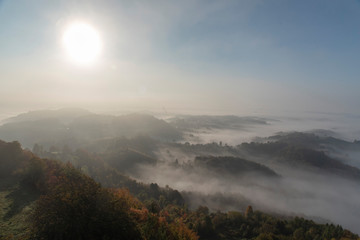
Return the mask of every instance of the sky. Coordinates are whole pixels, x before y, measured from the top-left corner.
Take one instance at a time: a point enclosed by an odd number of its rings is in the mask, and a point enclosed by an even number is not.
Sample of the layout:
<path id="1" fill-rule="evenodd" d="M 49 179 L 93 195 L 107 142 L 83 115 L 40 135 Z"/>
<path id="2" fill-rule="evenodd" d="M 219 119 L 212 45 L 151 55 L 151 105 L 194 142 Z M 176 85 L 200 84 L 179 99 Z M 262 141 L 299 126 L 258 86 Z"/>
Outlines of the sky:
<path id="1" fill-rule="evenodd" d="M 136 1 L 90 1 L 0 0 L 0 112 L 65 107 L 81 107 L 89 109 L 138 110 L 202 113 L 233 114 L 239 115 L 300 112 L 319 112 L 360 114 L 358 104 L 360 100 L 360 0 L 306 0 L 302 1 L 264 0 L 230 0 Z M 92 66 L 79 66 L 70 61 L 64 49 L 62 38 L 67 26 L 76 21 L 84 21 L 98 31 L 102 44 L 102 51 Z"/>

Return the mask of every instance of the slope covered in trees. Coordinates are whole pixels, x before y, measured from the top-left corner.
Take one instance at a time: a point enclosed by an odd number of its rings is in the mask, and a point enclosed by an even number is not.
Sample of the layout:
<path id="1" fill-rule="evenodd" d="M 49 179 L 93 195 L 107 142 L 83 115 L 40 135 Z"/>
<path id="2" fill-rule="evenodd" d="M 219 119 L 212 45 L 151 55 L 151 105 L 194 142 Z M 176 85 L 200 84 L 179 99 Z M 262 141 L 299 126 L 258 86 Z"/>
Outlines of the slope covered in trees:
<path id="1" fill-rule="evenodd" d="M 221 175 L 230 175 L 253 174 L 261 176 L 274 177 L 278 176 L 274 171 L 267 167 L 263 165 L 243 159 L 239 158 L 231 157 L 225 157 L 203 156 L 199 156 L 195 158 L 194 165 L 208 169 Z"/>
<path id="2" fill-rule="evenodd" d="M 322 225 L 300 218 L 286 218 L 262 213 L 248 208 L 245 213 L 236 212 L 220 213 L 222 212 L 210 213 L 207 207 L 200 207 L 194 211 L 187 209 L 184 205 L 172 202 L 151 201 L 145 204 L 134 197 L 125 189 L 113 188 L 104 188 L 90 177 L 84 174 L 69 163 L 64 164 L 54 160 L 48 160 L 39 158 L 27 151 L 23 151 L 18 143 L 10 143 L 0 142 L 1 148 L 0 153 L 1 169 L 5 168 L 9 170 L 8 174 L 1 175 L 2 182 L 11 182 L 23 191 L 31 192 L 26 201 L 11 208 L 5 215 L 13 214 L 22 217 L 21 221 L 17 218 L 11 218 L 18 224 L 22 224 L 21 231 L 8 228 L 7 216 L 2 215 L 0 226 L 3 232 L 0 239 L 199 239 L 262 239 L 357 239 L 357 236 L 339 226 L 330 224 Z M 25 196 L 16 195 L 8 186 L 2 186 L 2 194 L 6 188 L 13 201 L 13 205 Z M 148 187 L 148 198 L 152 193 L 162 191 L 155 183 Z M 89 158 L 85 154 L 82 158 Z M 24 209 L 33 209 L 25 212 Z"/>
<path id="3" fill-rule="evenodd" d="M 307 148 L 301 145 L 295 145 L 287 142 L 279 141 L 274 142 L 260 143 L 244 143 L 239 146 L 240 150 L 244 150 L 253 155 L 267 157 L 280 163 L 285 164 L 289 166 L 293 166 L 303 168 L 314 169 L 321 172 L 334 174 L 346 178 L 356 180 L 360 180 L 360 169 L 349 165 L 329 156 L 323 151 L 315 150 L 311 148 Z"/>
<path id="4" fill-rule="evenodd" d="M 131 195 L 126 189 L 110 189 L 104 188 L 92 179 L 73 167 L 70 163 L 65 164 L 52 160 L 41 159 L 27 152 L 22 151 L 19 144 L 11 143 L 0 152 L 7 161 L 1 161 L 1 168 L 12 162 L 12 154 L 23 153 L 28 157 L 19 159 L 14 154 L 14 160 L 18 160 L 19 166 L 12 168 L 12 173 L 6 176 L 2 175 L 2 181 L 11 181 L 21 186 L 21 191 L 30 190 L 38 197 L 36 201 L 20 206 L 21 209 L 30 207 L 34 209 L 25 216 L 28 220 L 24 232 L 12 232 L 4 226 L 4 231 L 8 236 L 1 235 L 0 239 L 47 239 L 175 239 L 197 239 L 196 234 L 187 228 L 184 223 L 177 221 L 168 221 L 160 216 L 157 212 L 152 209 L 148 210 L 145 205 Z M 13 214 L 11 208 L 5 215 Z M 20 200 L 15 198 L 14 202 Z M 3 217 L 2 221 L 7 220 Z"/>

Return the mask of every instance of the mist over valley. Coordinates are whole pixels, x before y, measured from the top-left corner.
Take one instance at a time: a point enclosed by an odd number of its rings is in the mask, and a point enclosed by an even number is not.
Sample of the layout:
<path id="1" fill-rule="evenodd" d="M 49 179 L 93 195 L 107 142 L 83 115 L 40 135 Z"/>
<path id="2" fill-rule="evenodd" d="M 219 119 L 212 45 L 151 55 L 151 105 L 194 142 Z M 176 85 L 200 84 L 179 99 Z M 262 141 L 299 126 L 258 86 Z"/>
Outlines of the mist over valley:
<path id="1" fill-rule="evenodd" d="M 359 160 L 355 158 L 360 154 L 360 141 L 354 140 L 349 142 L 345 132 L 336 132 L 334 128 L 318 130 L 317 126 L 305 126 L 305 122 L 295 130 L 303 129 L 304 131 L 288 131 L 292 123 L 281 119 L 257 117 L 217 116 L 204 115 L 200 116 L 176 116 L 162 120 L 147 114 L 109 115 L 96 114 L 82 109 L 61 109 L 57 110 L 34 111 L 22 114 L 5 120 L 0 129 L 0 138 L 9 141 L 19 141 L 24 148 L 28 148 L 41 157 L 56 159 L 70 163 L 96 179 L 97 175 L 89 170 L 98 164 L 102 165 L 147 184 L 155 183 L 162 187 L 168 186 L 179 191 L 191 209 L 195 209 L 201 206 L 208 206 L 211 211 L 241 211 L 249 205 L 266 212 L 286 216 L 303 216 L 322 223 L 338 223 L 355 232 L 359 227 L 357 220 L 360 216 L 360 211 L 357 201 L 360 197 L 360 177 Z M 79 159 L 79 151 L 84 151 L 95 159 L 91 162 Z M 286 128 L 279 132 L 282 122 Z M 295 120 L 296 124 L 301 120 Z"/>

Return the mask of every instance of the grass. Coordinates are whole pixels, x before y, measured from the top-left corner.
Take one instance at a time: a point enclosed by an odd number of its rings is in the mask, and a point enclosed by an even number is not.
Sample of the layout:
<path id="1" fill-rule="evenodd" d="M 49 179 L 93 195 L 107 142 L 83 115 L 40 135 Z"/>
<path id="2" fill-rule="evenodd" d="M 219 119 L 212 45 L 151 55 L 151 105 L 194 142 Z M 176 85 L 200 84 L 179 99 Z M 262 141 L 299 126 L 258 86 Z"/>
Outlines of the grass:
<path id="1" fill-rule="evenodd" d="M 28 188 L 20 185 L 15 179 L 0 179 L 0 240 L 5 239 L 17 239 L 24 235 L 28 229 L 29 223 L 29 216 L 31 212 L 35 202 L 38 196 L 35 192 Z"/>

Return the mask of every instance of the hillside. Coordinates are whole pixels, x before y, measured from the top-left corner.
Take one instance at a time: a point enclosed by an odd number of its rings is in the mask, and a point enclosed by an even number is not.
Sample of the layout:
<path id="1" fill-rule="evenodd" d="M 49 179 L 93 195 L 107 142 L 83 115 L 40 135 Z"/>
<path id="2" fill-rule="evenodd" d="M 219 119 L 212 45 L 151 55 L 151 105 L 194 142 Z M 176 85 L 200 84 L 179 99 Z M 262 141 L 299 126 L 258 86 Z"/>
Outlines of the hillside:
<path id="1" fill-rule="evenodd" d="M 245 212 L 211 213 L 204 205 L 193 212 L 180 205 L 168 203 L 163 205 L 161 198 L 157 201 L 151 200 L 147 206 L 135 198 L 127 191 L 122 189 L 107 189 L 102 187 L 91 178 L 85 175 L 70 164 L 65 164 L 52 160 L 41 159 L 30 153 L 22 150 L 17 142 L 12 143 L 0 142 L 0 149 L 1 169 L 5 168 L 9 170 L 8 174 L 2 176 L 0 197 L 1 215 L 1 239 L 127 239 L 198 239 L 197 233 L 201 239 L 292 239 L 296 238 L 307 239 L 341 238 L 354 239 L 359 237 L 350 232 L 332 224 L 322 225 L 300 218 L 285 218 L 266 214 L 253 210 L 250 206 Z M 149 188 L 149 193 L 156 191 L 162 191 L 153 183 Z M 91 162 L 87 154 L 82 157 Z"/>
<path id="2" fill-rule="evenodd" d="M 53 110 L 43 110 L 31 111 L 24 113 L 22 113 L 16 116 L 8 118 L 2 121 L 2 123 L 18 122 L 22 122 L 35 121 L 45 119 L 56 119 L 63 123 L 67 123 L 72 121 L 73 120 L 78 117 L 92 114 L 92 113 L 86 110 L 77 108 L 61 108 L 63 109 Z"/>
<path id="3" fill-rule="evenodd" d="M 331 136 L 331 134 L 324 134 L 323 131 L 318 130 L 313 133 L 301 132 L 296 132 L 282 133 L 263 139 L 266 141 L 274 141 L 286 143 L 291 145 L 295 145 L 299 147 L 303 147 L 310 148 L 316 150 L 333 151 L 346 149 L 349 150 L 360 150 L 360 145 L 356 141 L 350 142 Z"/>
<path id="4" fill-rule="evenodd" d="M 100 115 L 95 114 L 82 110 L 75 110 L 44 111 L 37 111 L 24 114 L 8 119 L 6 123 L 0 126 L 0 138 L 9 141 L 18 141 L 24 146 L 31 148 L 36 144 L 40 144 L 47 147 L 53 145 L 58 146 L 62 146 L 66 144 L 79 146 L 99 140 L 104 139 L 120 137 L 134 137 L 140 135 L 146 135 L 159 140 L 173 141 L 181 139 L 181 133 L 173 127 L 164 121 L 149 115 L 137 114 L 132 114 L 120 116 Z"/>
<path id="5" fill-rule="evenodd" d="M 219 116 L 201 115 L 185 115 L 181 116 L 177 116 L 166 120 L 172 125 L 179 129 L 188 131 L 205 128 L 206 129 L 243 129 L 249 126 L 256 125 L 267 125 L 267 119 L 254 117 L 240 117 L 232 115 Z"/>
<path id="6" fill-rule="evenodd" d="M 225 157 L 203 156 L 199 156 L 195 158 L 194 163 L 195 166 L 207 169 L 222 176 L 230 176 L 253 175 L 269 177 L 277 177 L 278 175 L 274 171 L 267 167 L 263 165 L 243 159 L 239 158 L 231 157 Z"/>
<path id="7" fill-rule="evenodd" d="M 357 144 L 348 142 L 334 138 L 327 138 L 323 139 L 312 134 L 298 133 L 292 133 L 288 135 L 269 137 L 274 141 L 269 141 L 265 143 L 257 143 L 253 142 L 249 143 L 243 143 L 237 147 L 237 150 L 241 152 L 245 152 L 254 156 L 258 156 L 264 159 L 297 168 L 303 168 L 303 169 L 319 171 L 325 173 L 334 174 L 341 177 L 356 180 L 360 180 L 360 169 L 349 165 L 339 159 L 329 156 L 328 153 L 323 150 L 326 146 L 326 150 L 330 146 L 334 148 L 357 148 Z"/>
<path id="8" fill-rule="evenodd" d="M 22 151 L 19 144 L 1 142 L 1 167 L 13 170 L 7 175 L 1 175 L 2 185 L 0 190 L 1 222 L 1 234 L 0 239 L 135 239 L 163 239 L 164 235 L 171 239 L 197 239 L 196 234 L 190 230 L 181 222 L 167 221 L 151 208 L 149 210 L 138 200 L 129 194 L 127 190 L 121 189 L 106 189 L 89 177 L 77 170 L 70 164 L 64 164 L 51 160 L 41 159 L 27 152 Z M 16 165 L 7 166 L 13 158 Z"/>

